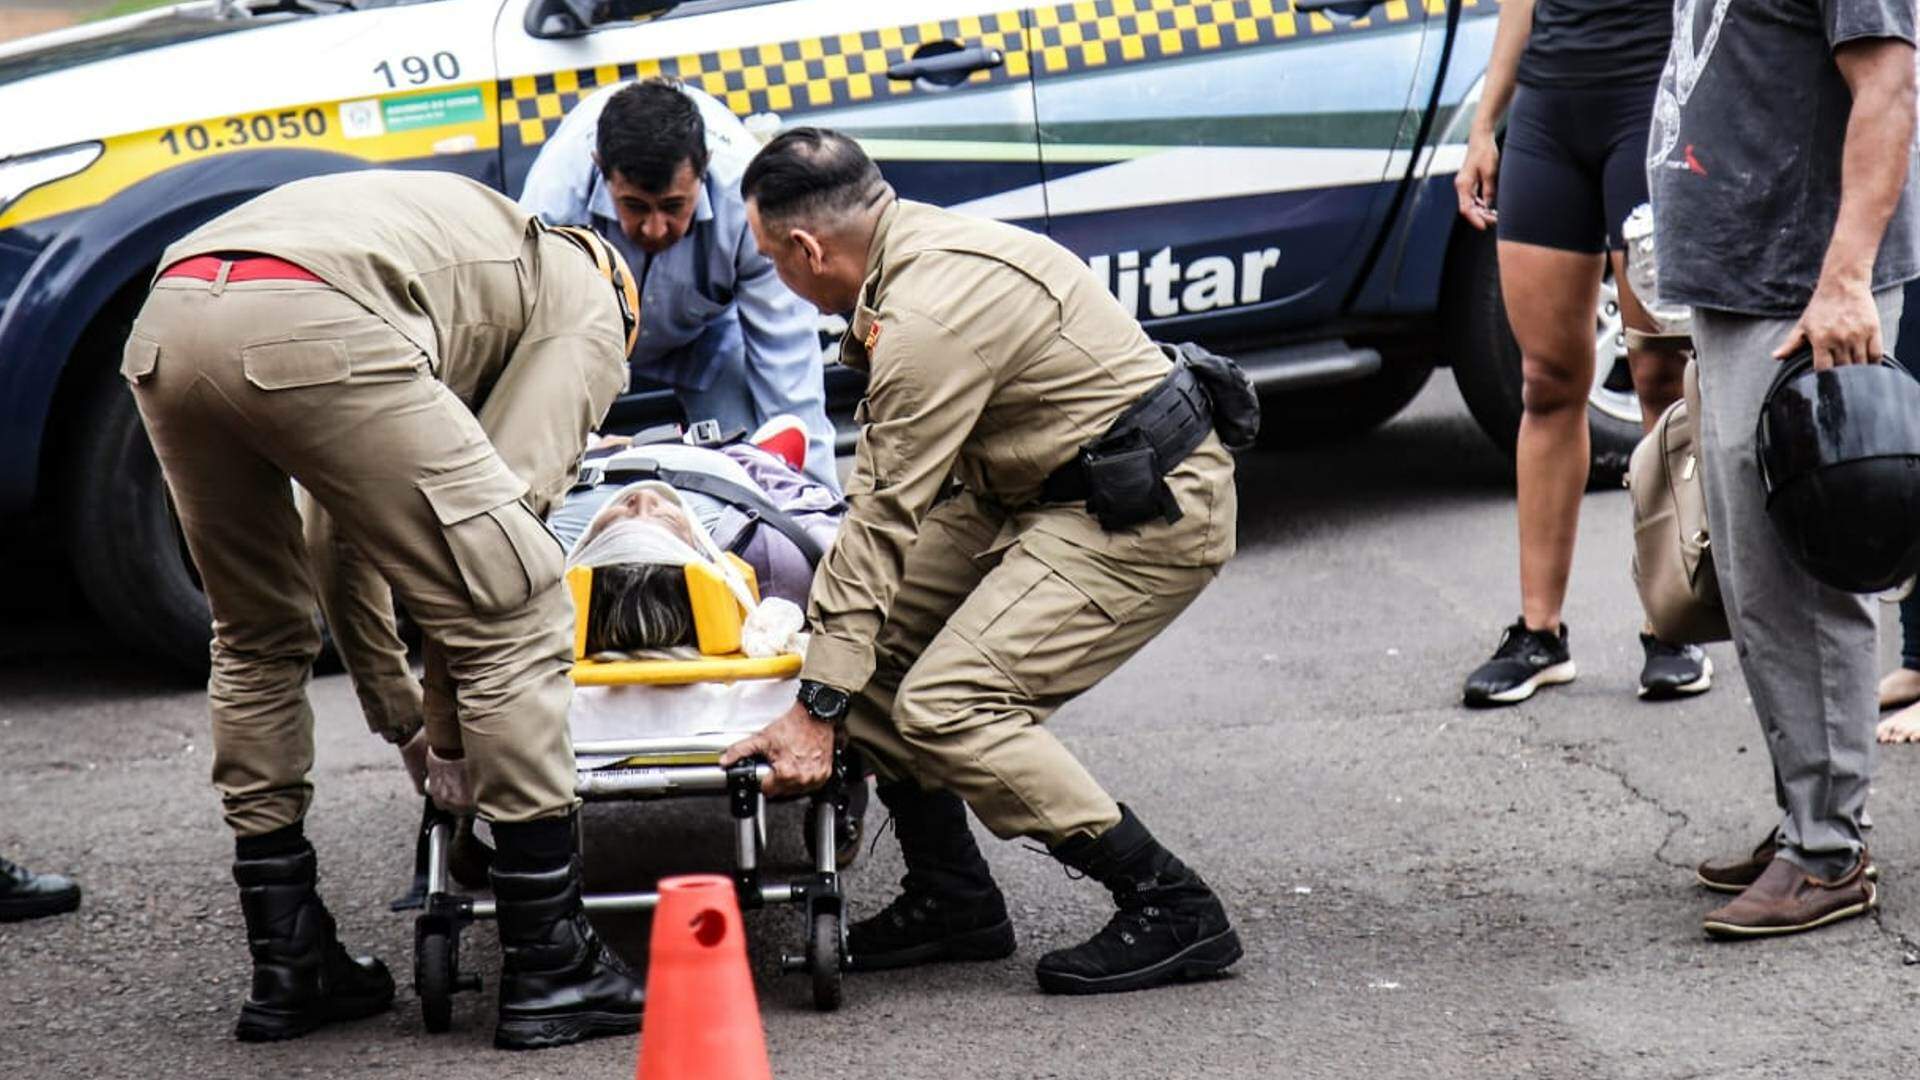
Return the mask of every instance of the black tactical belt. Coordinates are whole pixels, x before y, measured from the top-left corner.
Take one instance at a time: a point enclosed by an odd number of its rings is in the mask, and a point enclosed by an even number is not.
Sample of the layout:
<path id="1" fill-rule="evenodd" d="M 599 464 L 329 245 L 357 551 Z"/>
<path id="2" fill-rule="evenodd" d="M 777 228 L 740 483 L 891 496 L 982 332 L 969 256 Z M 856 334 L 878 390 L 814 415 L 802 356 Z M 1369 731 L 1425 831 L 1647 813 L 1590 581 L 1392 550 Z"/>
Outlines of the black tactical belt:
<path id="1" fill-rule="evenodd" d="M 1163 479 L 1198 447 L 1213 430 L 1211 402 L 1191 371 L 1183 364 L 1176 364 L 1170 374 L 1158 385 L 1128 408 L 1100 438 L 1087 445 L 1071 460 L 1050 474 L 1042 486 L 1041 500 L 1050 503 L 1086 502 L 1089 510 L 1109 532 L 1127 528 L 1159 516 L 1172 524 L 1182 515 Z"/>

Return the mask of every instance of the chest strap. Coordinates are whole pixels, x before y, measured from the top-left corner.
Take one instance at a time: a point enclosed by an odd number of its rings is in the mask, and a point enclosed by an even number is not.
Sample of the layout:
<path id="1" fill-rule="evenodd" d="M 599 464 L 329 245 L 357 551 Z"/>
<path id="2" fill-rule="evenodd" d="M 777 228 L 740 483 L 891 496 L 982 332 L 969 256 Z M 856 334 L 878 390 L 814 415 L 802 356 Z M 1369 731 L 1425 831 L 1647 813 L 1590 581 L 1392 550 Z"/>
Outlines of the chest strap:
<path id="1" fill-rule="evenodd" d="M 672 469 L 653 462 L 623 462 L 619 467 L 606 469 L 601 475 L 602 482 L 624 484 L 645 480 L 661 481 L 681 490 L 708 496 L 734 507 L 747 518 L 748 526 L 741 530 L 732 546 L 737 551 L 752 534 L 751 526 L 755 523 L 765 523 L 787 538 L 801 553 L 810 567 L 817 567 L 825 552 L 807 532 L 798 520 L 773 504 L 762 492 L 709 474 Z"/>

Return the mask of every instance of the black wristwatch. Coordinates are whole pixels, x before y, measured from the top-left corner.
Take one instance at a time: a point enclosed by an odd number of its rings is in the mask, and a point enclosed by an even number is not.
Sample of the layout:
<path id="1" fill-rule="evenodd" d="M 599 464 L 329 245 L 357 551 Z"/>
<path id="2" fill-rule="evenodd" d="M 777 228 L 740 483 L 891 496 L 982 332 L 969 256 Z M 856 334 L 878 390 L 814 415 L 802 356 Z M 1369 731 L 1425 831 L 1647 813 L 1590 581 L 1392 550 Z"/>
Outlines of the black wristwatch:
<path id="1" fill-rule="evenodd" d="M 797 698 L 799 702 L 815 720 L 839 726 L 845 721 L 850 702 L 849 695 L 844 691 L 810 680 L 802 679 L 799 684 Z"/>

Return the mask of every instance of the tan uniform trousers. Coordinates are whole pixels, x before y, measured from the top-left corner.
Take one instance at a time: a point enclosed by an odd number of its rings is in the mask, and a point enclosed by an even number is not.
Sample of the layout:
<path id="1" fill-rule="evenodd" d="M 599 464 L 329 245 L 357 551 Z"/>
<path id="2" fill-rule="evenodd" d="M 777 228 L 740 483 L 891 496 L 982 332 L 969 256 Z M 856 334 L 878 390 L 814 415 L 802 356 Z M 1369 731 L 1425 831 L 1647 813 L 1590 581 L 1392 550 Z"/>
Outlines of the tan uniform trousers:
<path id="1" fill-rule="evenodd" d="M 316 282 L 211 283 L 171 277 L 158 282 L 133 329 L 123 366 L 164 471 L 215 617 L 210 694 L 215 754 L 213 777 L 231 827 L 241 836 L 261 834 L 300 821 L 311 799 L 312 715 L 303 690 L 320 643 L 313 617 L 315 596 L 290 477 L 330 512 L 345 540 L 368 558 L 429 636 L 444 646 L 475 795 L 485 817 L 516 822 L 567 813 L 575 804 L 573 758 L 566 730 L 573 611 L 561 581 L 564 552 L 523 499 L 528 486 L 502 461 L 471 411 L 431 373 L 421 350 L 347 296 Z"/>
<path id="2" fill-rule="evenodd" d="M 431 745 L 444 756 L 458 756 L 463 747 L 457 714 L 456 691 L 443 648 L 429 637 L 422 645 L 423 676 L 416 680 L 398 632 L 391 590 L 374 563 L 343 535 L 330 514 L 303 488 L 296 492 L 319 605 L 338 653 L 348 671 L 369 729 L 390 739 L 404 738 L 424 725 Z M 532 488 L 531 506 L 544 520 L 578 474 L 578 463 L 588 435 L 581 427 L 582 372 L 551 363 L 507 364 L 475 416 L 500 458 Z M 596 415 L 603 414 L 608 401 L 595 402 Z"/>
<path id="3" fill-rule="evenodd" d="M 383 578 L 340 531 L 331 517 L 303 487 L 296 491 L 296 504 L 303 522 L 311 575 L 323 619 L 336 651 L 348 673 L 370 730 L 398 743 L 424 724 L 423 681 L 414 677 L 404 641 L 394 632 L 382 632 L 397 625 L 391 590 Z M 443 658 L 436 658 L 436 679 L 447 679 Z"/>
<path id="4" fill-rule="evenodd" d="M 296 493 L 319 607 L 337 653 L 345 667 L 370 730 L 396 742 L 424 726 L 429 744 L 444 756 L 458 756 L 463 749 L 456 708 L 456 692 L 443 649 L 431 638 L 422 643 L 423 674 L 416 678 L 398 630 L 392 590 L 371 560 L 343 535 L 330 514 L 302 488 Z"/>
<path id="5" fill-rule="evenodd" d="M 1084 511 L 1053 507 L 1010 516 L 968 493 L 936 506 L 926 518 L 904 564 L 902 585 L 876 642 L 876 673 L 849 709 L 849 738 L 869 755 L 881 777 L 954 792 L 999 838 L 1033 837 L 1053 846 L 1073 836 L 1099 836 L 1121 819 L 1116 803 L 1043 723 L 1055 710 L 1111 673 L 1171 623 L 1217 575 L 1218 567 L 1122 562 L 1051 535 L 1044 528 L 1047 517 Z"/>

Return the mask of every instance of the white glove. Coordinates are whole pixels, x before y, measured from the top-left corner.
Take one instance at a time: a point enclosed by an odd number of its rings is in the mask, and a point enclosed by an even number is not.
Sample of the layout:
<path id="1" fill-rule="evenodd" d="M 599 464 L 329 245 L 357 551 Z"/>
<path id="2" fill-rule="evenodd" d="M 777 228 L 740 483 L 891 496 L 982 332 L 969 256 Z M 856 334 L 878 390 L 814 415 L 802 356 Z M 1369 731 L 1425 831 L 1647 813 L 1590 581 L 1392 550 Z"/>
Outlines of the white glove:
<path id="1" fill-rule="evenodd" d="M 429 749 L 423 727 L 404 743 L 397 746 L 407 772 L 418 794 L 426 795 L 428 774 L 427 756 Z"/>
<path id="2" fill-rule="evenodd" d="M 456 815 L 471 815 L 476 810 L 466 772 L 464 758 L 447 759 L 429 747 L 426 755 L 425 766 L 426 770 L 425 791 L 443 811 Z"/>

